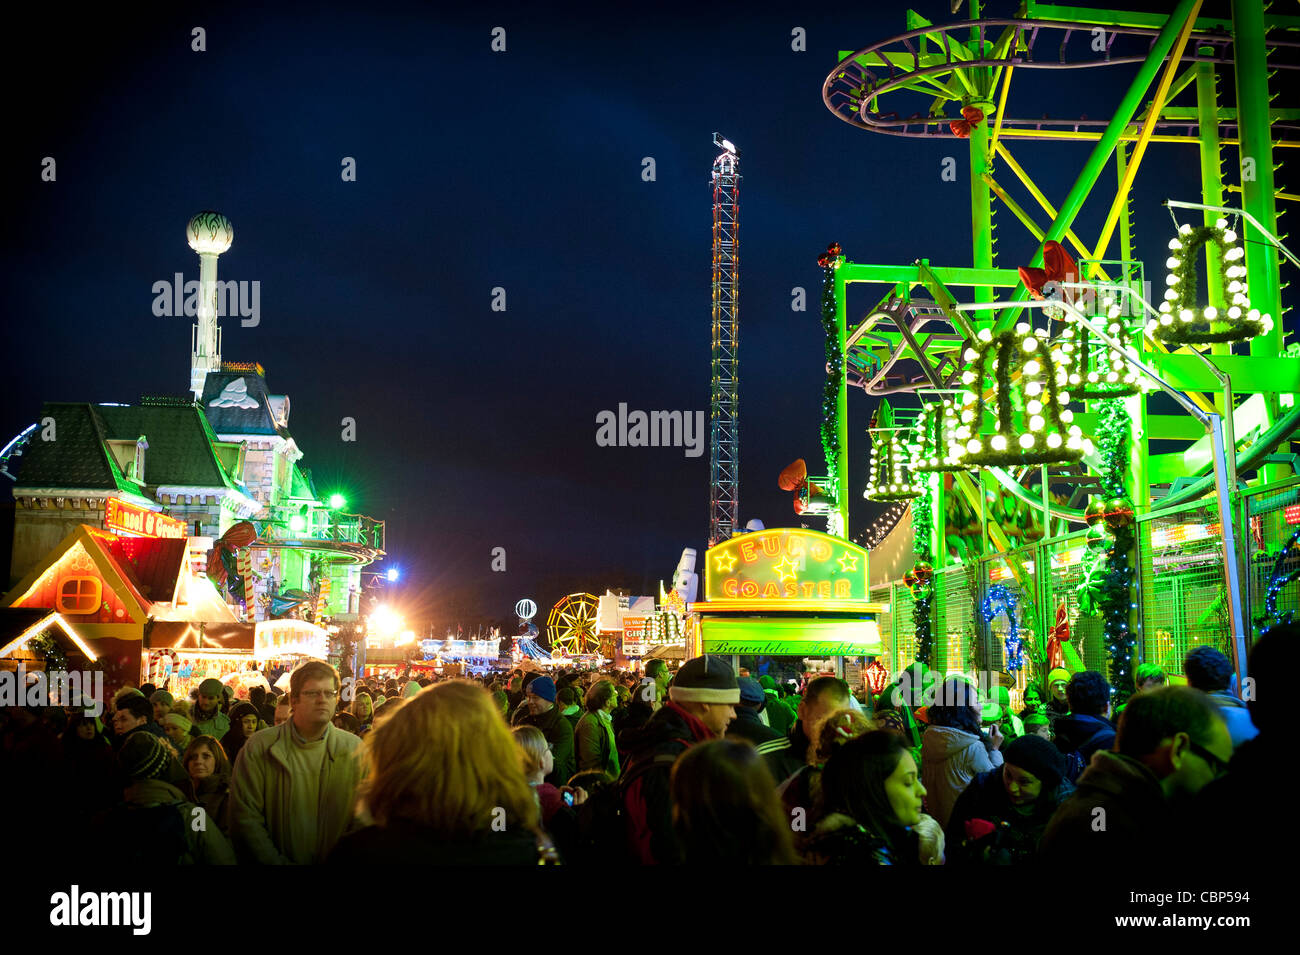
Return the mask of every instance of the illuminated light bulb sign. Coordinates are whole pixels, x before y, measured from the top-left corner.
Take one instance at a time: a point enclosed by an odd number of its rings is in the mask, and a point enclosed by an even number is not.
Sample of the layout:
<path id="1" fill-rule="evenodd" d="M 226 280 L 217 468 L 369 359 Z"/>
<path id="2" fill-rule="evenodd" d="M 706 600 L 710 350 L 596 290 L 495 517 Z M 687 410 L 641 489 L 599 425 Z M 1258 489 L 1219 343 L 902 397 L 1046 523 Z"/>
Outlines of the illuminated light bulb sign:
<path id="1" fill-rule="evenodd" d="M 1177 236 L 1169 241 L 1170 256 L 1167 260 L 1166 288 L 1158 319 L 1150 319 L 1146 325 L 1146 331 L 1158 340 L 1182 344 L 1204 344 L 1243 341 L 1271 331 L 1274 323 L 1270 315 L 1251 307 L 1245 282 L 1247 270 L 1243 263 L 1244 251 L 1237 243 L 1238 235 L 1229 228 L 1227 220 L 1220 217 L 1213 226 L 1196 228 L 1188 224 L 1180 225 Z M 1197 257 L 1207 242 L 1219 248 L 1219 278 L 1228 301 L 1199 307 L 1197 303 Z"/>
<path id="2" fill-rule="evenodd" d="M 1061 334 L 1060 345 L 1069 344 L 1076 349 L 1073 354 L 1077 361 L 1067 375 L 1070 395 L 1077 399 L 1102 399 L 1131 396 L 1139 393 L 1146 381 L 1129 361 L 1136 353 L 1128 354 L 1103 343 L 1092 342 L 1088 329 L 1069 323 Z M 1106 314 L 1093 317 L 1094 323 L 1105 327 L 1112 338 L 1122 342 L 1128 331 L 1121 320 L 1122 308 L 1109 296 L 1101 303 Z"/>
<path id="3" fill-rule="evenodd" d="M 1009 466 L 1076 462 L 1093 449 L 1091 440 L 1084 437 L 1067 406 L 1072 399 L 1068 386 L 1075 348 L 1073 342 L 1050 343 L 1046 332 L 1023 323 L 996 335 L 986 328 L 979 330 L 977 344 L 965 348 L 963 356 L 966 366 L 961 378 L 963 390 L 958 399 L 959 419 L 949 454 L 965 466 Z M 994 412 L 994 433 L 981 435 L 986 409 Z M 984 396 L 984 382 L 990 377 L 994 382 L 994 402 L 990 410 Z"/>
<path id="4" fill-rule="evenodd" d="M 911 467 L 914 472 L 922 473 L 962 471 L 968 468 L 952 455 L 952 446 L 956 443 L 957 415 L 953 402 L 948 399 L 924 404 L 912 433 L 911 454 Z"/>
<path id="5" fill-rule="evenodd" d="M 868 429 L 872 444 L 867 487 L 864 492 L 864 498 L 880 501 L 912 500 L 924 492 L 910 471 L 911 455 L 905 437 L 908 431 L 894 427 L 894 416 L 887 401 L 882 400 L 875 416 L 875 427 Z"/>
<path id="6" fill-rule="evenodd" d="M 865 605 L 868 600 L 867 579 L 868 551 L 842 539 L 808 529 L 779 528 L 749 533 L 724 541 L 707 551 L 705 578 L 706 603 L 693 605 L 694 609 L 744 609 L 797 610 L 823 607 L 853 609 L 854 604 Z"/>

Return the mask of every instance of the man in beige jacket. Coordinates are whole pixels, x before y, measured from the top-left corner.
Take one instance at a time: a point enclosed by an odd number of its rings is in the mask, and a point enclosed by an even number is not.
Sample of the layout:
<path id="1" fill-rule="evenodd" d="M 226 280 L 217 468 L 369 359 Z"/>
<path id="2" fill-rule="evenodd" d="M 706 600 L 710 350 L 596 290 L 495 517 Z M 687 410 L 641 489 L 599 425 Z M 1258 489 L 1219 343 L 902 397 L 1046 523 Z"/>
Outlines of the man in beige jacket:
<path id="1" fill-rule="evenodd" d="M 231 786 L 233 840 L 243 861 L 260 864 L 313 864 L 322 862 L 352 823 L 356 788 L 362 773 L 358 757 L 359 738 L 332 725 L 341 683 L 334 669 L 322 661 L 308 661 L 293 672 L 290 681 L 291 718 L 280 725 L 257 732 L 244 745 L 235 761 Z"/>

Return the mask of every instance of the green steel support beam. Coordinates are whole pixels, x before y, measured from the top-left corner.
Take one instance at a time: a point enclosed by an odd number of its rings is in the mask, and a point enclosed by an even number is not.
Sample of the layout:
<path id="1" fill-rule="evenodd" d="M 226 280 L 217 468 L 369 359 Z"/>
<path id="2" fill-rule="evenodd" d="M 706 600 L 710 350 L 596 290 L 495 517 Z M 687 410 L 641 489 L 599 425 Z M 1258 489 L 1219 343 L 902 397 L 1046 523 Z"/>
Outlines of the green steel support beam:
<path id="1" fill-rule="evenodd" d="M 838 338 L 839 352 L 842 357 L 840 378 L 837 396 L 837 429 L 839 448 L 838 460 L 836 464 L 836 505 L 840 520 L 840 532 L 844 539 L 851 540 L 849 521 L 849 495 L 850 491 L 848 457 L 849 450 L 848 429 L 847 375 L 848 369 L 846 350 L 847 327 L 846 316 L 846 265 L 834 272 L 834 289 L 836 301 L 836 327 Z"/>
<path id="2" fill-rule="evenodd" d="M 1130 27 L 1158 29 L 1166 22 L 1161 14 L 1118 10 L 1077 7 L 1043 3 L 1027 0 L 1025 18 L 1030 19 L 1100 25 L 1110 27 Z M 1300 29 L 1300 16 L 1277 15 L 1265 17 L 1264 21 L 1266 28 Z M 1234 22 L 1220 18 L 1198 17 L 1195 26 L 1197 31 L 1232 30 Z"/>
<path id="3" fill-rule="evenodd" d="M 1178 6 L 1165 22 L 1141 67 L 1062 205 L 1057 216 L 1047 230 L 1047 239 L 1059 241 L 1071 226 L 1097 181 L 1127 126 L 1132 121 L 1193 8 L 1199 0 L 1179 0 Z M 998 331 L 1013 327 L 1022 309 L 1013 307 L 1003 310 L 998 322 Z M 1012 296 L 1012 302 L 1025 302 L 1030 295 L 1021 285 Z M 1042 264 L 1042 250 L 1041 246 L 1029 264 L 1039 268 Z"/>
<path id="4" fill-rule="evenodd" d="M 972 266 L 979 270 L 991 270 L 993 266 L 992 207 L 990 190 L 986 179 L 991 173 L 988 150 L 990 123 L 986 120 L 970 130 L 969 142 L 972 249 Z M 991 286 L 977 286 L 973 291 L 973 300 L 979 302 L 992 302 L 995 296 Z M 975 313 L 974 319 L 979 326 L 988 325 L 992 319 L 992 311 Z M 994 103 L 985 101 L 973 101 L 971 105 L 982 110 L 986 116 L 993 111 Z"/>
<path id="5" fill-rule="evenodd" d="M 1300 363 L 1293 358 L 1230 355 L 1214 357 L 1214 364 L 1231 377 L 1233 391 L 1237 394 L 1250 393 L 1272 394 L 1300 392 Z M 1142 357 L 1160 372 L 1174 388 L 1183 391 L 1215 391 L 1222 387 L 1198 356 L 1187 354 L 1161 354 L 1148 352 Z"/>
<path id="6" fill-rule="evenodd" d="M 1202 204 L 1213 206 L 1223 206 L 1220 139 L 1217 111 L 1217 80 L 1213 63 L 1199 62 L 1195 64 L 1196 74 L 1197 114 L 1200 137 L 1199 151 L 1202 197 Z M 1214 244 L 1205 244 L 1206 257 L 1206 286 L 1208 301 L 1212 303 L 1223 302 L 1223 285 L 1220 273 L 1220 249 Z M 1211 345 L 1211 355 L 1227 355 L 1232 353 L 1231 343 L 1215 343 Z M 1204 212 L 1204 225 L 1211 227 L 1220 214 Z M 1223 394 L 1216 392 L 1215 403 L 1218 412 L 1224 413 Z M 1212 52 L 1212 47 L 1200 47 L 1198 53 Z"/>
<path id="7" fill-rule="evenodd" d="M 1267 51 L 1262 0 L 1233 0 L 1234 53 L 1237 107 L 1239 111 L 1239 149 L 1243 167 L 1253 164 L 1253 175 L 1242 172 L 1243 207 L 1270 233 L 1277 234 L 1274 194 L 1274 178 L 1269 106 Z M 1283 331 L 1280 310 L 1279 262 L 1277 253 L 1270 243 L 1258 235 L 1249 223 L 1242 223 L 1246 253 L 1247 281 L 1251 305 L 1274 317 L 1274 330 L 1269 334 L 1256 337 L 1250 342 L 1251 356 L 1275 356 L 1281 351 Z"/>
<path id="8" fill-rule="evenodd" d="M 1239 155 L 1242 166 L 1242 208 L 1270 233 L 1277 235 L 1272 146 L 1269 113 L 1268 71 L 1263 0 L 1232 0 L 1236 102 L 1239 113 L 1238 125 Z M 1283 350 L 1283 326 L 1280 301 L 1279 256 L 1274 247 L 1248 222 L 1241 222 L 1249 294 L 1251 306 L 1274 317 L 1273 331 L 1250 340 L 1249 351 L 1253 360 L 1274 359 Z M 1281 410 L 1275 393 L 1267 398 L 1270 423 L 1279 419 Z M 1265 482 L 1280 480 L 1284 474 L 1282 466 L 1270 465 L 1263 470 Z M 1275 385 L 1273 391 L 1296 390 Z M 1253 175 L 1247 175 L 1247 166 L 1253 162 Z"/>
<path id="9" fill-rule="evenodd" d="M 845 262 L 836 273 L 838 283 L 877 283 L 917 285 L 923 282 L 920 266 L 925 265 L 930 274 L 947 286 L 990 286 L 1000 288 L 1013 288 L 1020 282 L 1017 269 L 976 269 L 972 268 L 931 266 L 924 259 L 910 265 L 876 265 Z"/>

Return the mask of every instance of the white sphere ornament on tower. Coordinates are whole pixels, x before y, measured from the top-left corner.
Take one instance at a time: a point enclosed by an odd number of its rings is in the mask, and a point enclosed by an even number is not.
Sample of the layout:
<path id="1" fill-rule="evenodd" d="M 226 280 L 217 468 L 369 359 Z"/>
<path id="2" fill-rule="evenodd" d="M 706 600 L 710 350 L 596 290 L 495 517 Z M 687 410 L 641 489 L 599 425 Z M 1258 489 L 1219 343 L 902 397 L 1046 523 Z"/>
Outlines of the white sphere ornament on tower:
<path id="1" fill-rule="evenodd" d="M 190 248 L 200 255 L 209 254 L 221 255 L 231 247 L 233 240 L 233 229 L 229 220 L 224 215 L 207 209 L 193 216 L 187 226 L 187 241 Z"/>

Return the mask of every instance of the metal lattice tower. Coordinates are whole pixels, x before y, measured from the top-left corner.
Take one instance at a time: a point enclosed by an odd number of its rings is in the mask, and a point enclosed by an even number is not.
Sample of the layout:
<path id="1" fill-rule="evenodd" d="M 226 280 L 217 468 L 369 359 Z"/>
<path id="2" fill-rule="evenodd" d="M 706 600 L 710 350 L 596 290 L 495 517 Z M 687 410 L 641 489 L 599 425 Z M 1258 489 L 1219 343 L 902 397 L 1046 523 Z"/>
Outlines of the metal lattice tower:
<path id="1" fill-rule="evenodd" d="M 710 462 L 710 513 L 709 546 L 729 538 L 738 523 L 738 485 L 739 437 L 738 397 L 738 190 L 739 186 L 738 157 L 735 146 L 715 132 L 713 142 L 724 150 L 714 161 L 712 173 L 713 207 L 712 245 L 712 374 Z"/>

